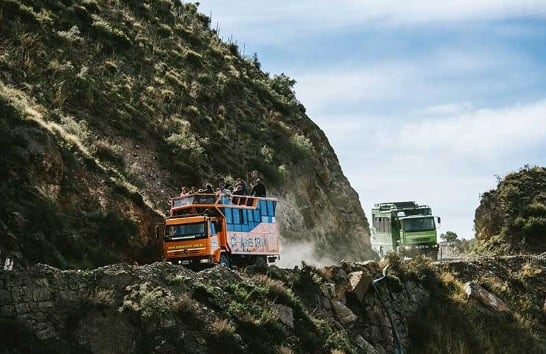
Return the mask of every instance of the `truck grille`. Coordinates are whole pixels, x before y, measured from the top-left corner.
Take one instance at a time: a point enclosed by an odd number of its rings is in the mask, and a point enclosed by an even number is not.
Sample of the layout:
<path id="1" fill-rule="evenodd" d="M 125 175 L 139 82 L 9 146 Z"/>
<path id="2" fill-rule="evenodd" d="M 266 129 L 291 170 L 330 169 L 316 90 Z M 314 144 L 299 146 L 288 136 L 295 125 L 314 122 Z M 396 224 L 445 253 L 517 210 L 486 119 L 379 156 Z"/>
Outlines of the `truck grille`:
<path id="1" fill-rule="evenodd" d="M 419 238 L 412 238 L 407 240 L 409 244 L 424 243 L 429 243 L 431 242 L 430 238 L 426 237 L 421 237 Z"/>

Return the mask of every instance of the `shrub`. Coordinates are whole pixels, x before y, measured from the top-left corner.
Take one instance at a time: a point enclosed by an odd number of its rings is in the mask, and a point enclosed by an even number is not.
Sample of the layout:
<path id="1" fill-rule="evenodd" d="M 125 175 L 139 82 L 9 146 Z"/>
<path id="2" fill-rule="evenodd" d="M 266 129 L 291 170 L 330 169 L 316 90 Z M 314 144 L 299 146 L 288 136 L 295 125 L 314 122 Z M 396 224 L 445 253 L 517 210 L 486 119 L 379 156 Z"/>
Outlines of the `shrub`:
<path id="1" fill-rule="evenodd" d="M 302 134 L 295 133 L 292 137 L 292 143 L 301 151 L 307 154 L 313 154 L 315 151 L 314 147 L 311 141 L 306 137 Z"/>
<path id="2" fill-rule="evenodd" d="M 190 49 L 188 49 L 185 54 L 186 59 L 188 62 L 196 65 L 201 64 L 202 59 L 202 55 Z"/>
<path id="3" fill-rule="evenodd" d="M 113 296 L 114 294 L 112 290 L 104 289 L 99 289 L 92 295 L 91 302 L 97 305 L 111 305 L 115 302 Z"/>
<path id="4" fill-rule="evenodd" d="M 219 339 L 221 339 L 225 337 L 226 336 L 231 336 L 235 334 L 235 328 L 233 324 L 229 321 L 225 319 L 216 319 L 211 323 L 209 328 L 211 335 Z"/>
<path id="5" fill-rule="evenodd" d="M 168 292 L 159 287 L 153 287 L 150 283 L 147 282 L 130 287 L 130 292 L 124 297 L 122 306 L 118 309 L 119 312 L 130 311 L 137 312 L 145 321 L 152 318 L 159 319 L 165 314 L 169 312 L 173 301 L 172 295 Z"/>
<path id="6" fill-rule="evenodd" d="M 331 354 L 351 353 L 355 352 L 355 348 L 351 345 L 348 337 L 346 332 L 342 331 L 337 331 L 328 336 L 326 343 L 326 347 L 331 350 Z"/>
<path id="7" fill-rule="evenodd" d="M 56 32 L 58 36 L 70 42 L 80 44 L 84 42 L 84 40 L 79 29 L 76 25 L 74 25 L 67 31 L 58 31 Z"/>
<path id="8" fill-rule="evenodd" d="M 105 161 L 110 162 L 120 167 L 124 167 L 125 163 L 122 155 L 122 151 L 120 147 L 116 145 L 111 145 L 106 140 L 99 139 L 93 142 L 94 154 L 101 160 Z"/>
<path id="9" fill-rule="evenodd" d="M 85 7 L 88 11 L 92 13 L 96 13 L 100 12 L 100 8 L 96 0 L 83 0 L 81 3 L 83 7 Z"/>
<path id="10" fill-rule="evenodd" d="M 188 153 L 195 159 L 201 158 L 205 151 L 204 147 L 201 145 L 201 141 L 206 142 L 206 139 L 200 139 L 194 135 L 191 131 L 187 130 L 182 130 L 176 133 L 172 133 L 165 141 L 176 150 L 181 150 Z"/>
<path id="11" fill-rule="evenodd" d="M 163 38 L 169 38 L 173 36 L 173 31 L 169 25 L 165 24 L 161 23 L 163 24 L 160 24 L 157 30 L 158 35 Z"/>
<path id="12" fill-rule="evenodd" d="M 229 43 L 231 44 L 228 44 L 228 49 L 230 53 L 234 56 L 239 56 L 239 49 L 237 45 L 238 44 L 233 43 Z"/>
<path id="13" fill-rule="evenodd" d="M 103 19 L 99 16 L 93 13 L 92 18 L 93 20 L 92 27 L 94 34 L 100 38 L 104 38 L 113 44 L 117 44 L 120 48 L 128 48 L 132 46 L 132 42 L 126 34 L 122 30 L 112 26 L 111 24 Z"/>

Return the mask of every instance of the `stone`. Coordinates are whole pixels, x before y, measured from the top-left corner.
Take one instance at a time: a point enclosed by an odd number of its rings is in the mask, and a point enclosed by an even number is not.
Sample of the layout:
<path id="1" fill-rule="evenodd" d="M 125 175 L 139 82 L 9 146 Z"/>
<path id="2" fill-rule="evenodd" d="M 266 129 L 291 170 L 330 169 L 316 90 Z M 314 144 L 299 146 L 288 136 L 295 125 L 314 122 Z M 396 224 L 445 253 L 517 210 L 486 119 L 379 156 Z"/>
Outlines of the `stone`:
<path id="1" fill-rule="evenodd" d="M 334 299 L 336 295 L 335 283 L 324 283 L 320 285 L 320 288 L 323 295 L 330 299 Z"/>
<path id="2" fill-rule="evenodd" d="M 17 315 L 21 315 L 29 312 L 30 311 L 30 307 L 29 307 L 28 303 L 17 303 L 19 304 L 15 304 L 16 311 Z"/>
<path id="3" fill-rule="evenodd" d="M 0 303 L 5 304 L 10 304 L 13 302 L 11 293 L 2 289 L 0 289 Z"/>
<path id="4" fill-rule="evenodd" d="M 355 337 L 355 341 L 356 345 L 366 353 L 371 354 L 376 354 L 378 353 L 376 349 L 374 348 L 372 344 L 371 344 L 362 337 L 363 336 L 358 335 Z"/>
<path id="5" fill-rule="evenodd" d="M 294 328 L 294 322 L 293 309 L 285 305 L 272 303 L 271 305 L 270 303 L 270 308 L 275 315 L 280 319 L 280 321 L 286 325 L 291 328 Z"/>
<path id="6" fill-rule="evenodd" d="M 328 310 L 332 310 L 331 303 L 330 299 L 324 296 L 320 296 L 321 303 L 322 307 Z"/>
<path id="7" fill-rule="evenodd" d="M 479 301 L 485 305 L 492 308 L 497 311 L 504 312 L 509 310 L 507 305 L 502 300 L 486 290 L 477 283 L 475 282 L 468 282 L 464 285 L 464 289 L 467 295 L 467 298 L 471 298 L 475 299 Z"/>
<path id="8" fill-rule="evenodd" d="M 357 271 L 349 274 L 347 278 L 347 284 L 345 288 L 349 293 L 353 293 L 361 303 L 368 291 L 370 286 L 372 282 L 372 278 L 371 275 L 366 273 L 362 271 Z"/>
<path id="9" fill-rule="evenodd" d="M 337 300 L 333 300 L 332 302 L 332 306 L 334 310 L 335 315 L 344 326 L 351 323 L 355 322 L 358 318 L 350 309 L 341 302 Z"/>
<path id="10" fill-rule="evenodd" d="M 0 306 L 0 313 L 2 316 L 3 317 L 11 317 L 16 315 L 16 310 L 14 305 L 11 304 L 7 304 L 9 305 Z"/>
<path id="11" fill-rule="evenodd" d="M 45 340 L 50 339 L 56 337 L 56 333 L 54 329 L 51 327 L 47 327 L 46 329 L 39 331 L 36 333 L 36 337 L 41 340 Z"/>
<path id="12" fill-rule="evenodd" d="M 32 297 L 34 301 L 39 302 L 46 301 L 50 299 L 50 294 L 47 288 L 36 288 L 32 290 Z"/>
<path id="13" fill-rule="evenodd" d="M 363 265 L 369 270 L 371 274 L 377 275 L 382 274 L 381 269 L 379 265 L 376 261 L 370 260 L 366 260 L 368 261 L 363 262 Z"/>

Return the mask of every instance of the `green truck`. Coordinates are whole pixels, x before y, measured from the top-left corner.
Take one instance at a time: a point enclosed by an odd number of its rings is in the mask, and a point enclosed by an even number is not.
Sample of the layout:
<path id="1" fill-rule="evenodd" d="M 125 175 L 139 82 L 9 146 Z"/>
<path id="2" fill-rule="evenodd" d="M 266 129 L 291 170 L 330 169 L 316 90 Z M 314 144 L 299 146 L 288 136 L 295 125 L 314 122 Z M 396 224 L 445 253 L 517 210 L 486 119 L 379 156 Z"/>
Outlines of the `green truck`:
<path id="1" fill-rule="evenodd" d="M 389 252 L 397 252 L 403 257 L 414 257 L 418 255 L 424 255 L 434 260 L 438 259 L 439 246 L 437 240 L 437 224 L 440 225 L 440 217 L 433 217 L 431 208 L 427 205 L 420 205 L 413 201 L 405 201 L 401 202 L 390 202 L 375 204 L 372 210 L 372 215 L 371 242 L 372 248 L 381 258 Z"/>

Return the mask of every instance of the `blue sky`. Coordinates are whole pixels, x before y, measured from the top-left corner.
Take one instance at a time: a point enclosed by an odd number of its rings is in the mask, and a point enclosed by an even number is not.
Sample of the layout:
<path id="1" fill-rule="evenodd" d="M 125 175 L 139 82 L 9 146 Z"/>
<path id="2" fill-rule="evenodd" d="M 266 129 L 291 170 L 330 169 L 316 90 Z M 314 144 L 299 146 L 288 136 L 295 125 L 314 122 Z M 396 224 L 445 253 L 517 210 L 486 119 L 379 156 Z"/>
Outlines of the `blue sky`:
<path id="1" fill-rule="evenodd" d="M 442 217 L 441 232 L 452 231 L 467 239 L 473 237 L 473 220 L 480 194 L 495 187 L 497 179 L 528 164 L 546 166 L 546 0 L 499 1 L 495 0 L 450 1 L 400 0 L 382 1 L 353 0 L 327 1 L 239 1 L 202 0 L 199 11 L 208 15 L 224 40 L 235 40 L 245 55 L 257 54 L 263 70 L 273 75 L 285 73 L 297 82 L 295 89 L 297 98 L 306 107 L 308 116 L 325 132 L 339 159 L 342 169 L 355 190 L 368 217 L 374 203 L 399 200 L 413 200 L 431 206 L 435 214 Z"/>

